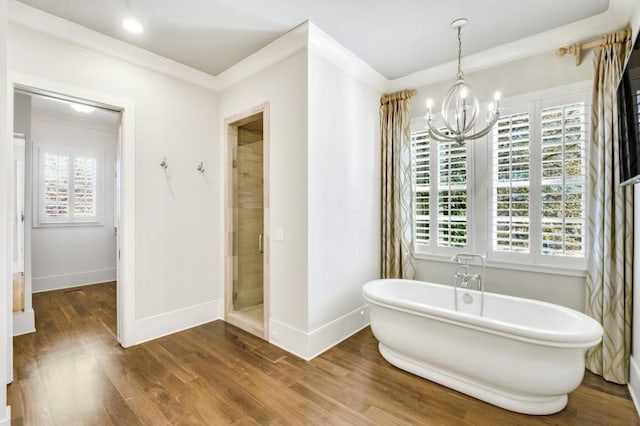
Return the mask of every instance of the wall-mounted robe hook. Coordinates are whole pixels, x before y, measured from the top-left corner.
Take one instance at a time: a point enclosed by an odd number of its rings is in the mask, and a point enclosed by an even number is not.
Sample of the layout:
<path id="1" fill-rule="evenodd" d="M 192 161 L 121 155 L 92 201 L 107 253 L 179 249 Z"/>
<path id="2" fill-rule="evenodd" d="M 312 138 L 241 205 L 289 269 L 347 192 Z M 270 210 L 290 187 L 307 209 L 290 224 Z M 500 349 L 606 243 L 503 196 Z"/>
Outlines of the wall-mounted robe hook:
<path id="1" fill-rule="evenodd" d="M 199 173 L 204 173 L 205 169 L 203 163 L 204 162 L 200 162 L 197 167 L 197 171 L 201 172 Z"/>
<path id="2" fill-rule="evenodd" d="M 166 157 L 164 157 L 160 164 L 160 165 L 165 171 L 168 167 L 167 160 Z"/>

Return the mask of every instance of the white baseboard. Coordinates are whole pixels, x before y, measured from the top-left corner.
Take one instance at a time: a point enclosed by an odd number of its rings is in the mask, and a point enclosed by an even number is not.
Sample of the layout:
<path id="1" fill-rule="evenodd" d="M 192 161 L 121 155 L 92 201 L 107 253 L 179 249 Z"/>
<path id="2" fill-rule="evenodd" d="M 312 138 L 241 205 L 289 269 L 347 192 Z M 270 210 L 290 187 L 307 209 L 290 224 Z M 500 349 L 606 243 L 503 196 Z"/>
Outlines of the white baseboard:
<path id="1" fill-rule="evenodd" d="M 135 320 L 133 341 L 131 345 L 135 345 L 194 327 L 206 323 L 223 318 L 223 301 L 219 300 L 209 302 L 141 319 Z"/>
<path id="2" fill-rule="evenodd" d="M 34 332 L 36 331 L 35 326 L 35 315 L 33 310 L 21 312 L 17 312 L 13 313 L 13 336 L 17 336 Z"/>
<path id="3" fill-rule="evenodd" d="M 3 413 L 0 416 L 0 426 L 10 426 L 11 424 L 11 408 L 10 406 L 6 406 Z"/>
<path id="4" fill-rule="evenodd" d="M 117 272 L 114 267 L 113 269 L 109 269 L 89 271 L 74 273 L 45 276 L 32 278 L 32 292 L 35 293 L 63 289 L 86 285 L 115 281 L 117 277 Z"/>
<path id="5" fill-rule="evenodd" d="M 307 333 L 294 328 L 273 319 L 269 321 L 269 342 L 308 361 L 312 359 L 356 333 L 369 325 L 369 321 L 368 304 L 322 326 L 313 331 Z"/>
<path id="6" fill-rule="evenodd" d="M 629 392 L 634 403 L 637 412 L 640 414 L 640 369 L 633 356 L 630 359 L 630 374 L 628 386 Z"/>

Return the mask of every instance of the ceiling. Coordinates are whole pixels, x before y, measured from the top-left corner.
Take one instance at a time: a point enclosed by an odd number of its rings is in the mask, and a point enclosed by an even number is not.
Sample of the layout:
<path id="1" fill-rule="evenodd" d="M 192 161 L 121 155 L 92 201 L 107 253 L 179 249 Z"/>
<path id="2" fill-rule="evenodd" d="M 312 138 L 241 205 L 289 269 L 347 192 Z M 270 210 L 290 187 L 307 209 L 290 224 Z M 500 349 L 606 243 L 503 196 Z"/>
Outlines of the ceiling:
<path id="1" fill-rule="evenodd" d="M 463 31 L 463 55 L 469 55 L 575 22 L 608 11 L 610 0 L 388 0 L 116 0 L 22 0 L 23 3 L 213 75 L 217 75 L 303 22 L 310 20 L 369 64 L 387 79 L 394 79 L 456 59 L 457 42 L 455 33 L 449 26 L 451 21 L 464 16 L 470 21 Z M 122 19 L 133 16 L 141 21 L 145 29 L 142 34 L 128 34 L 121 26 Z"/>
<path id="2" fill-rule="evenodd" d="M 117 129 L 119 121 L 119 113 L 117 112 L 97 107 L 90 113 L 86 113 L 75 111 L 71 106 L 73 102 L 57 98 L 42 95 L 32 94 L 28 94 L 32 97 L 31 104 L 33 110 L 65 117 L 69 119 L 80 119 L 84 121 L 92 121 L 110 128 Z"/>

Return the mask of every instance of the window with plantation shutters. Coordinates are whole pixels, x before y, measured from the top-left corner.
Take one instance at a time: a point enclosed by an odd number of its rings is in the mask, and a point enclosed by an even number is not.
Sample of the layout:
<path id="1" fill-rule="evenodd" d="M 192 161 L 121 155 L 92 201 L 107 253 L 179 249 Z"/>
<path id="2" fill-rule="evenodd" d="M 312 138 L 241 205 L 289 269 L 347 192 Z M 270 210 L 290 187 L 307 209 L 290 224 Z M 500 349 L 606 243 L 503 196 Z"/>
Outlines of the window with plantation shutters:
<path id="1" fill-rule="evenodd" d="M 37 211 L 34 215 L 35 225 L 84 223 L 91 224 L 99 223 L 102 218 L 99 210 L 100 184 L 100 170 L 102 162 L 102 154 L 92 153 L 68 147 L 63 148 L 44 145 L 39 145 L 37 149 L 38 157 L 38 177 L 39 187 L 36 206 Z"/>
<path id="2" fill-rule="evenodd" d="M 43 183 L 41 198 L 43 214 L 44 218 L 69 218 L 69 189 L 70 185 L 69 180 L 70 168 L 68 155 L 45 152 L 41 154 L 43 157 L 42 177 Z"/>
<path id="3" fill-rule="evenodd" d="M 74 160 L 74 200 L 73 204 L 74 216 L 84 218 L 96 216 L 97 206 L 96 194 L 97 186 L 97 158 L 76 157 Z"/>
<path id="4" fill-rule="evenodd" d="M 430 141 L 426 132 L 421 132 L 412 134 L 412 171 L 413 178 L 415 243 L 425 245 L 430 243 Z"/>
<path id="5" fill-rule="evenodd" d="M 467 157 L 466 142 L 459 144 L 455 142 L 438 142 L 438 179 L 437 186 L 438 196 L 437 200 L 438 208 L 437 216 L 438 230 L 438 247 L 465 247 L 467 243 Z"/>
<path id="6" fill-rule="evenodd" d="M 585 147 L 586 129 L 585 102 L 579 102 L 546 108 L 542 109 L 540 121 L 541 130 L 541 225 L 542 229 L 541 240 L 541 251 L 543 255 L 556 255 L 585 257 L 585 224 L 586 192 L 585 188 L 586 162 Z"/>
<path id="7" fill-rule="evenodd" d="M 489 264 L 524 270 L 563 270 L 568 274 L 583 273 L 586 267 L 587 241 L 586 229 L 588 146 L 589 131 L 590 89 L 585 82 L 502 99 L 499 119 L 487 137 L 462 143 L 432 141 L 424 129 L 424 119 L 416 117 L 412 122 L 412 152 L 415 253 L 428 259 L 448 261 L 453 253 L 468 252 L 485 255 Z"/>
<path id="8" fill-rule="evenodd" d="M 530 144 L 531 130 L 530 116 L 529 112 L 525 112 L 500 117 L 493 131 L 494 146 L 492 159 L 493 173 L 492 204 L 492 232 L 491 239 L 494 251 L 525 253 L 529 253 L 530 249 Z"/>
<path id="9" fill-rule="evenodd" d="M 491 158 L 492 176 L 490 226 L 491 258 L 498 260 L 507 259 L 525 263 L 579 265 L 567 259 L 572 258 L 584 263 L 586 252 L 586 168 L 587 106 L 585 92 L 571 95 L 538 99 L 508 108 L 508 113 L 501 116 L 491 136 Z"/>
<path id="10" fill-rule="evenodd" d="M 412 160 L 414 207 L 414 236 L 415 244 L 429 251 L 436 251 L 440 248 L 455 248 L 466 247 L 468 240 L 467 207 L 467 144 L 431 141 L 426 131 L 412 133 Z"/>

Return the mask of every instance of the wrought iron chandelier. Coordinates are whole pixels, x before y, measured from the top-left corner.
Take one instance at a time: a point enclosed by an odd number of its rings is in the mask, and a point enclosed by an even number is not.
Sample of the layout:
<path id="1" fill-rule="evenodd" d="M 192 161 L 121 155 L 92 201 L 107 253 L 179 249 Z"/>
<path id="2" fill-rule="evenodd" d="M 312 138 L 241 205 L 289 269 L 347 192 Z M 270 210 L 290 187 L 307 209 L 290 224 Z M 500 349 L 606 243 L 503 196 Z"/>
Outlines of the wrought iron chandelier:
<path id="1" fill-rule="evenodd" d="M 445 131 L 438 130 L 432 123 L 432 113 L 433 99 L 428 99 L 426 104 L 428 111 L 426 116 L 427 124 L 425 128 L 433 139 L 444 142 L 455 141 L 459 144 L 468 139 L 477 139 L 489 133 L 499 118 L 499 105 L 500 93 L 496 92 L 494 96 L 495 103 L 490 103 L 488 107 L 487 126 L 476 133 L 472 133 L 479 113 L 479 101 L 469 85 L 465 82 L 461 66 L 462 49 L 461 30 L 468 22 L 466 18 L 458 18 L 451 23 L 451 28 L 457 30 L 458 44 L 457 73 L 457 80 L 447 93 L 442 103 L 441 113 Z M 449 117 L 449 113 L 453 113 L 453 117 Z"/>

